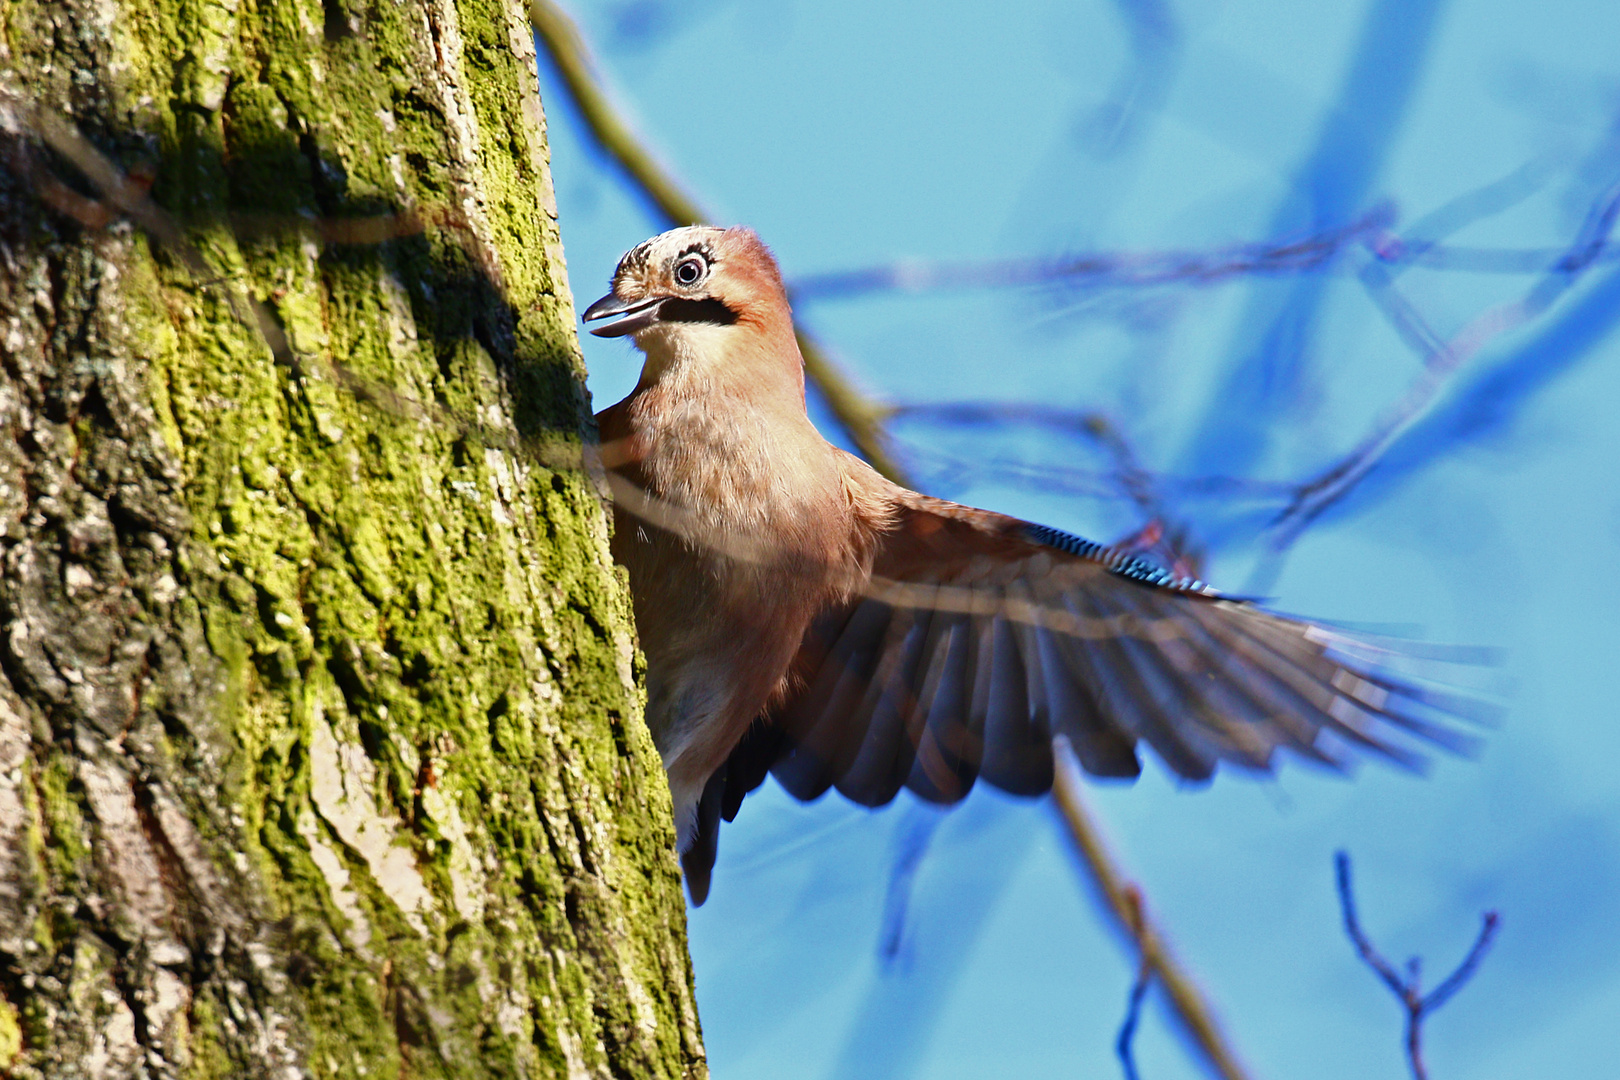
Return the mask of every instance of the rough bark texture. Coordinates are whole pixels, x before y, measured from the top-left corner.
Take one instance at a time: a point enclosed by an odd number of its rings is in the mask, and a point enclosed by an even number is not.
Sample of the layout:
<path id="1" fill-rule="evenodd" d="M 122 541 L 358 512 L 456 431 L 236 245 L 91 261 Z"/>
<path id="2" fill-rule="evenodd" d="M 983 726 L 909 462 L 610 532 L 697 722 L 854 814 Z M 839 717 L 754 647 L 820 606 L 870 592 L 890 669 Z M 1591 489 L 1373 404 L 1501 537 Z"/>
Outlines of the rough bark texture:
<path id="1" fill-rule="evenodd" d="M 485 0 L 9 0 L 0 10 L 0 906 L 0 1072 L 18 1076 L 703 1076 L 665 780 L 641 720 L 626 592 L 608 558 L 605 516 L 588 475 L 564 465 L 589 420 L 550 187 L 529 28 L 521 5 Z M 123 170 L 141 175 L 212 272 L 204 275 L 128 220 L 97 221 L 94 186 L 39 141 L 30 101 L 60 111 Z"/>

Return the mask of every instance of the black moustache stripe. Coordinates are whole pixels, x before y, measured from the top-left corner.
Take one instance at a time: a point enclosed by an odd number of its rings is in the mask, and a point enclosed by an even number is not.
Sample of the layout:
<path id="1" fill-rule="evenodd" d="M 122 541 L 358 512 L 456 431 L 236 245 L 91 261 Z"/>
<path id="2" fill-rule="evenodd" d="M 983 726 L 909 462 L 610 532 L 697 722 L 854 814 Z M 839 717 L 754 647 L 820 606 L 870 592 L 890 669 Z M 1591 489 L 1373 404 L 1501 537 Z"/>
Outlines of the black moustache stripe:
<path id="1" fill-rule="evenodd" d="M 738 321 L 738 313 L 719 299 L 709 298 L 695 300 L 680 298 L 673 298 L 663 302 L 658 309 L 658 320 L 665 322 L 701 323 L 719 325 L 732 325 Z"/>

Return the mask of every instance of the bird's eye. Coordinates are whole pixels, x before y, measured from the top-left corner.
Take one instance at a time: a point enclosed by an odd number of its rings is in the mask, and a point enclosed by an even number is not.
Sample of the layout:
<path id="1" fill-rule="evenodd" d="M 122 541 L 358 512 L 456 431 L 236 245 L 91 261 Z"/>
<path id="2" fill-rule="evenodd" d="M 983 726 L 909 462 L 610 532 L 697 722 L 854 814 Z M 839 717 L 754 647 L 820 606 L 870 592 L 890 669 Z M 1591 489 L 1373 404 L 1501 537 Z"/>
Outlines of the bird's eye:
<path id="1" fill-rule="evenodd" d="M 682 259 L 675 268 L 674 275 L 676 282 L 684 286 L 694 285 L 704 277 L 708 269 L 707 263 L 703 256 L 694 253 Z"/>

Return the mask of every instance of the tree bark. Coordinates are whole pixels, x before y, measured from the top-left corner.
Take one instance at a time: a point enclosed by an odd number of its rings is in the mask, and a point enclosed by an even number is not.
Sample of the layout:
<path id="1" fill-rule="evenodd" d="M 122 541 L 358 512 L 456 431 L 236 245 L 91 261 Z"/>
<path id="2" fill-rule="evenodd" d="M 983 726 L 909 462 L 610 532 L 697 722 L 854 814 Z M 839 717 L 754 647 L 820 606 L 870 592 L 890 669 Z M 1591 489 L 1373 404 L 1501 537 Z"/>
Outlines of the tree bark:
<path id="1" fill-rule="evenodd" d="M 609 558 L 604 507 L 580 457 L 590 421 L 551 191 L 527 15 L 521 4 L 479 0 L 8 0 L 0 16 L 0 846 L 0 1073 L 27 1077 L 704 1076 L 666 785 L 643 723 L 626 589 Z M 71 144 L 74 129 L 118 168 L 111 180 Z"/>

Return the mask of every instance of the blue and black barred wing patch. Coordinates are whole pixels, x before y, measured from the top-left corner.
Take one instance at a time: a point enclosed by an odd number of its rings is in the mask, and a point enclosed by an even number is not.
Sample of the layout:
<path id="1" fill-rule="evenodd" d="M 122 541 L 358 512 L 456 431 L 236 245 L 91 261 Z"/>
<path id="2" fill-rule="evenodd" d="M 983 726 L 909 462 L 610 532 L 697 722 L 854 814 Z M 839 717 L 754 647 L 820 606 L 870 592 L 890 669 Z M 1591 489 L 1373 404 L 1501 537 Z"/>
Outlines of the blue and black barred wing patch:
<path id="1" fill-rule="evenodd" d="M 1152 562 L 1132 553 L 1119 551 L 1053 527 L 1036 524 L 1024 524 L 1021 531 L 1022 537 L 1033 543 L 1097 562 L 1117 576 L 1143 584 L 1207 596 L 1221 595 L 1199 579 L 1179 576 Z"/>

